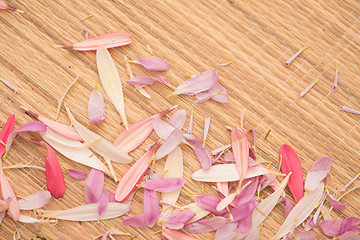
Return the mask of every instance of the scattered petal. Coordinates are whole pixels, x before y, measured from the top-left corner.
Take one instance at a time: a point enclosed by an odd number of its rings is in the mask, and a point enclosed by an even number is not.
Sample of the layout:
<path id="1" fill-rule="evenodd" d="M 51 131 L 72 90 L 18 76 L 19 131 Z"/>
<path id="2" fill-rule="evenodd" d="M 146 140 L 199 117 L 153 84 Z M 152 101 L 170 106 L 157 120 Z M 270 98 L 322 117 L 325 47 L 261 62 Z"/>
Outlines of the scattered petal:
<path id="1" fill-rule="evenodd" d="M 41 208 L 47 204 L 51 199 L 51 194 L 49 191 L 43 190 L 45 191 L 41 191 L 28 196 L 26 198 L 22 199 L 19 200 L 18 203 L 20 210 L 31 210 Z"/>
<path id="2" fill-rule="evenodd" d="M 340 109 L 340 110 L 351 113 L 356 114 L 360 114 L 360 111 L 353 109 L 350 108 L 345 106 L 341 106 Z"/>
<path id="3" fill-rule="evenodd" d="M 97 203 L 99 200 L 103 192 L 104 182 L 104 173 L 101 171 L 96 169 L 92 169 L 89 174 L 85 181 L 84 190 L 85 199 L 87 204 Z"/>
<path id="4" fill-rule="evenodd" d="M 306 46 L 300 50 L 291 57 L 285 62 L 285 66 L 289 66 L 304 50 L 308 47 L 308 45 Z"/>
<path id="5" fill-rule="evenodd" d="M 207 170 L 211 167 L 212 163 L 212 157 L 210 149 L 205 145 L 204 147 L 203 145 L 203 141 L 192 135 L 185 134 L 184 137 L 187 142 L 193 146 L 193 150 L 197 159 L 200 163 L 202 167 L 203 170 Z"/>
<path id="6" fill-rule="evenodd" d="M 160 178 L 158 179 L 152 179 L 145 182 L 141 185 L 146 189 L 153 190 L 159 192 L 172 192 L 180 188 L 184 185 L 185 181 L 184 179 L 180 178 Z"/>
<path id="7" fill-rule="evenodd" d="M 0 81 L 4 83 L 5 85 L 16 93 L 19 93 L 15 86 L 13 85 L 9 82 L 1 78 L 0 77 Z M 0 11 L 1 9 L 1 0 L 0 2 Z"/>
<path id="8" fill-rule="evenodd" d="M 87 173 L 84 171 L 80 169 L 68 169 L 69 174 L 74 178 L 78 180 L 85 180 Z"/>
<path id="9" fill-rule="evenodd" d="M 243 189 L 240 194 L 235 197 L 232 203 L 233 206 L 239 206 L 249 202 L 253 197 L 256 192 L 257 188 L 259 184 L 259 177 L 251 177 L 253 178 L 248 178 L 243 181 L 242 188 Z"/>
<path id="10" fill-rule="evenodd" d="M 311 191 L 315 190 L 323 179 L 328 175 L 331 169 L 331 165 L 332 161 L 330 157 L 326 156 L 327 157 L 322 157 L 317 159 L 313 164 L 310 170 L 308 171 L 305 183 L 305 189 Z"/>
<path id="11" fill-rule="evenodd" d="M 285 216 L 287 217 L 294 207 L 294 203 L 293 205 L 292 203 L 289 199 L 285 197 L 284 199 L 285 201 Z"/>
<path id="12" fill-rule="evenodd" d="M 159 218 L 161 213 L 159 206 L 159 201 L 156 192 L 152 190 L 145 189 L 144 194 L 144 199 L 143 203 L 144 209 L 144 215 L 145 223 L 146 223 L 148 227 L 152 227 L 155 225 Z"/>
<path id="13" fill-rule="evenodd" d="M 232 221 L 239 221 L 244 219 L 249 216 L 250 216 L 250 224 L 251 222 L 251 217 L 253 212 L 257 205 L 256 197 L 253 197 L 252 200 L 251 200 L 244 204 L 238 206 L 232 209 L 231 210 L 232 215 L 233 217 Z M 246 233 L 251 230 L 249 228 L 248 230 L 241 231 L 242 233 Z M 228 213 L 225 217 L 229 217 Z M 251 229 L 251 226 L 250 227 Z M 245 230 L 245 227 L 244 228 Z"/>
<path id="14" fill-rule="evenodd" d="M 20 216 L 20 211 L 17 198 L 11 186 L 3 172 L 1 168 L 0 171 L 0 183 L 2 198 L 5 199 L 11 199 L 9 203 L 8 201 L 9 208 L 8 206 L 8 213 L 11 218 L 15 221 L 18 221 Z"/>
<path id="15" fill-rule="evenodd" d="M 341 190 L 341 191 L 345 191 L 356 179 L 360 176 L 360 173 L 358 173 L 355 177 L 348 182 Z M 1 157 L 1 153 L 0 151 L 0 155 Z"/>
<path id="16" fill-rule="evenodd" d="M 168 240 L 198 240 L 197 238 L 193 237 L 181 232 L 167 228 L 164 228 L 162 232 L 163 235 L 163 239 Z"/>
<path id="17" fill-rule="evenodd" d="M 167 155 L 172 151 L 181 143 L 183 138 L 183 134 L 181 130 L 177 129 L 175 129 L 163 142 L 162 144 L 157 151 L 156 154 L 157 159 L 160 159 L 166 156 Z"/>
<path id="18" fill-rule="evenodd" d="M 212 99 L 213 100 L 221 103 L 225 103 L 229 102 L 229 97 L 228 93 L 224 87 L 219 83 L 217 81 L 209 90 L 196 94 L 197 101 L 196 99 L 195 103 L 201 103 L 207 101 L 208 99 Z"/>
<path id="19" fill-rule="evenodd" d="M 122 85 L 117 69 L 113 60 L 108 50 L 103 46 L 97 47 L 96 57 L 98 70 L 101 82 L 106 93 L 115 107 L 119 113 L 126 130 L 128 130 L 128 126 L 127 119 L 125 111 L 125 105 L 124 101 Z"/>
<path id="20" fill-rule="evenodd" d="M 9 207 L 9 205 L 7 201 L 1 200 L 0 201 L 0 213 L 5 212 L 6 212 L 6 211 Z"/>
<path id="21" fill-rule="evenodd" d="M 186 205 L 181 208 L 184 209 L 189 209 L 196 213 L 196 215 L 190 222 L 190 223 L 195 222 L 207 216 L 210 212 L 205 210 L 200 207 L 195 203 L 191 203 L 191 204 Z"/>
<path id="22" fill-rule="evenodd" d="M 223 215 L 227 212 L 224 210 L 219 211 L 216 209 L 222 198 L 210 195 L 205 195 L 203 196 L 198 196 L 194 198 L 195 203 L 200 207 L 205 210 L 210 212 L 216 215 Z"/>
<path id="23" fill-rule="evenodd" d="M 217 230 L 225 225 L 227 221 L 224 217 L 213 217 L 213 218 L 201 220 L 190 224 L 186 225 L 184 229 L 188 232 L 191 233 L 204 233 Z"/>
<path id="24" fill-rule="evenodd" d="M 13 132 L 15 123 L 15 116 L 14 114 L 9 116 L 7 121 L 3 127 L 0 133 L 0 159 L 6 151 L 6 145 L 5 147 L 2 143 L 6 144 L 7 142 L 7 140 L 11 132 Z"/>
<path id="25" fill-rule="evenodd" d="M 97 50 L 101 45 L 105 48 L 111 48 L 118 47 L 130 44 L 132 42 L 131 37 L 131 35 L 127 33 L 116 32 L 114 33 L 109 33 L 97 36 L 78 43 L 69 46 L 61 45 L 62 48 L 67 49 L 81 51 L 86 51 Z"/>
<path id="26" fill-rule="evenodd" d="M 168 228 L 178 230 L 184 227 L 184 225 L 188 223 L 196 214 L 196 213 L 190 210 L 186 210 L 184 211 L 180 211 L 173 214 L 166 218 L 165 222 L 163 222 L 163 225 Z"/>
<path id="27" fill-rule="evenodd" d="M 105 120 L 105 105 L 104 100 L 102 95 L 98 89 L 98 85 L 96 84 L 95 88 L 92 92 L 89 98 L 88 107 L 88 114 L 89 124 L 96 124 L 101 122 Z"/>
<path id="28" fill-rule="evenodd" d="M 191 113 L 189 121 L 188 130 L 188 134 L 191 135 L 192 133 L 194 119 L 193 112 L 193 107 L 191 107 Z"/>
<path id="29" fill-rule="evenodd" d="M 181 130 L 185 124 L 187 118 L 186 114 L 186 110 L 185 109 L 181 109 L 177 111 L 169 118 L 168 123 L 172 125 L 174 127 Z"/>
<path id="30" fill-rule="evenodd" d="M 318 79 L 314 81 L 308 86 L 297 96 L 302 97 L 314 86 L 314 85 L 318 83 L 319 79 Z"/>
<path id="31" fill-rule="evenodd" d="M 168 138 L 170 134 L 174 131 L 175 128 L 171 125 L 168 123 L 164 121 L 159 117 L 155 117 L 152 121 L 153 128 L 156 133 L 160 138 L 164 139 Z"/>
<path id="32" fill-rule="evenodd" d="M 247 175 L 249 158 L 249 144 L 245 131 L 239 127 L 234 127 L 231 131 L 231 143 L 237 170 L 239 174 L 240 179 L 239 180 L 239 185 L 240 185 Z"/>
<path id="33" fill-rule="evenodd" d="M 336 91 L 338 84 L 338 70 L 339 64 L 336 65 L 335 79 L 334 77 L 333 91 Z"/>
<path id="34" fill-rule="evenodd" d="M 1 10 L 14 11 L 18 11 L 23 12 L 14 7 L 9 5 L 2 1 L 0 1 L 0 12 Z"/>
<path id="35" fill-rule="evenodd" d="M 148 70 L 153 71 L 165 71 L 169 69 L 170 67 L 164 60 L 154 57 L 146 57 L 137 60 L 131 61 L 129 62 L 139 64 L 141 65 Z"/>
<path id="36" fill-rule="evenodd" d="M 209 131 L 210 123 L 211 116 L 209 115 L 208 114 L 205 118 L 204 127 L 204 134 L 203 143 L 203 147 L 205 147 L 205 144 L 207 136 Z"/>
<path id="37" fill-rule="evenodd" d="M 237 233 L 238 226 L 238 222 L 230 222 L 228 223 L 227 223 L 222 227 L 217 230 L 215 236 L 214 240 L 230 240 L 234 238 Z"/>
<path id="38" fill-rule="evenodd" d="M 140 215 L 135 215 L 128 217 L 123 220 L 123 225 L 127 225 L 139 228 L 143 228 L 148 227 L 145 221 L 144 214 L 138 214 Z"/>
<path id="39" fill-rule="evenodd" d="M 109 191 L 107 189 L 103 189 L 103 190 L 98 202 L 98 213 L 100 217 L 102 214 L 106 209 L 108 205 L 109 201 Z"/>
<path id="40" fill-rule="evenodd" d="M 339 237 L 339 240 L 360 240 L 360 235 L 358 233 L 354 232 L 347 232 L 345 233 Z"/>
<path id="41" fill-rule="evenodd" d="M 328 198 L 330 203 L 332 207 L 332 208 L 337 209 L 342 209 L 346 207 L 346 204 L 343 204 L 336 200 L 335 199 L 330 193 L 328 196 Z"/>

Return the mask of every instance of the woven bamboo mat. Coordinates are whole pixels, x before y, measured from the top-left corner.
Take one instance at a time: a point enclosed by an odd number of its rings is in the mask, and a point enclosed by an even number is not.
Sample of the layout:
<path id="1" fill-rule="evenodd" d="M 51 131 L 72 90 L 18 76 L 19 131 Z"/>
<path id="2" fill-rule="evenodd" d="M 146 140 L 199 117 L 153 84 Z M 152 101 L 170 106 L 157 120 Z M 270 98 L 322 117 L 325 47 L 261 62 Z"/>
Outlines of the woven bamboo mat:
<path id="1" fill-rule="evenodd" d="M 194 134 L 201 138 L 203 133 L 203 119 L 206 114 L 211 114 L 212 118 L 208 146 L 213 149 L 229 143 L 229 131 L 224 127 L 240 124 L 240 112 L 247 107 L 243 127 L 257 131 L 257 152 L 277 166 L 278 151 L 281 144 L 288 143 L 300 155 L 305 175 L 315 159 L 327 155 L 333 158 L 332 178 L 330 184 L 332 191 L 340 188 L 359 172 L 359 130 L 360 116 L 338 111 L 341 104 L 356 109 L 360 109 L 359 77 L 360 7 L 356 1 L 330 1 L 326 0 L 310 1 L 263 1 L 217 0 L 164 1 L 74 0 L 23 0 L 8 2 L 22 10 L 24 14 L 0 12 L 0 77 L 12 82 L 19 90 L 20 94 L 15 94 L 4 85 L 0 85 L 0 124 L 1 128 L 11 112 L 16 114 L 16 128 L 30 120 L 19 107 L 24 106 L 51 118 L 55 117 L 57 100 L 76 76 L 80 76 L 79 80 L 69 92 L 65 100 L 80 122 L 87 124 L 87 100 L 95 84 L 99 82 L 94 52 L 75 52 L 58 49 L 54 45 L 75 43 L 84 39 L 81 30 L 86 29 L 91 37 L 109 32 L 131 32 L 134 40 L 131 45 L 110 50 L 123 81 L 128 121 L 132 123 L 173 105 L 190 110 L 195 98 L 189 96 L 167 97 L 171 90 L 159 84 L 146 88 L 152 99 L 146 99 L 137 92 L 134 87 L 126 84 L 127 75 L 123 59 L 124 53 L 132 60 L 150 55 L 147 49 L 148 43 L 157 57 L 165 59 L 172 68 L 164 73 L 150 73 L 138 66 L 133 66 L 134 75 L 164 76 L 176 86 L 186 79 L 186 73 L 195 74 L 216 68 L 220 75 L 220 81 L 229 92 L 231 99 L 227 105 L 209 101 L 194 106 L 195 114 Z M 149 229 L 139 229 L 123 226 L 121 218 L 103 221 L 82 223 L 59 221 L 56 226 L 41 225 L 38 232 L 33 225 L 16 223 L 25 240 L 40 234 L 48 239 L 90 239 L 105 232 L 110 228 L 117 228 L 139 239 L 161 239 L 160 226 Z M 44 171 L 22 169 L 5 171 L 17 195 L 23 197 L 46 188 Z M 3 164 L 30 163 L 34 165 L 44 166 L 45 150 L 28 142 L 29 135 L 22 134 L 16 138 L 11 150 Z M 59 210 L 84 204 L 83 188 L 84 182 L 75 180 L 64 170 L 66 189 L 64 197 L 60 199 L 52 199 L 46 210 Z M 183 145 L 186 183 L 179 200 L 180 205 L 192 202 L 184 193 L 198 194 L 213 193 L 209 184 L 202 191 L 201 184 L 190 179 L 190 174 L 201 167 L 188 147 Z M 105 96 L 107 115 L 105 122 L 88 128 L 113 141 L 123 128 L 120 124 L 120 119 L 109 99 Z M 264 223 L 261 239 L 266 239 L 274 235 L 284 218 L 283 206 L 279 205 Z M 348 205 L 344 210 L 333 212 L 333 217 L 360 216 L 358 190 L 344 198 Z M 11 239 L 14 229 L 13 223 L 7 216 L 0 228 L 0 239 Z M 142 213 L 142 192 L 138 191 L 134 197 L 131 214 Z M 284 62 L 305 45 L 310 45 L 290 67 L 284 67 Z M 80 168 L 87 171 L 91 170 L 58 155 L 64 168 Z M 320 82 L 302 99 L 297 94 L 317 78 Z M 339 64 L 339 87 L 336 93 L 332 91 L 336 63 Z M 117 164 L 117 172 L 120 177 L 130 166 Z M 117 184 L 106 178 L 106 187 L 113 192 Z M 136 159 L 144 153 L 143 147 L 130 154 Z M 58 120 L 69 123 L 64 108 Z M 213 233 L 197 235 L 198 239 L 212 239 Z M 163 169 L 164 159 L 157 163 L 155 170 L 159 172 Z M 219 65 L 231 60 L 232 64 L 224 67 Z M 156 139 L 154 133 L 145 145 Z M 271 132 L 267 140 L 263 139 L 270 128 Z M 326 237 L 317 232 L 319 240 Z M 130 239 L 130 237 L 120 237 L 116 239 Z"/>

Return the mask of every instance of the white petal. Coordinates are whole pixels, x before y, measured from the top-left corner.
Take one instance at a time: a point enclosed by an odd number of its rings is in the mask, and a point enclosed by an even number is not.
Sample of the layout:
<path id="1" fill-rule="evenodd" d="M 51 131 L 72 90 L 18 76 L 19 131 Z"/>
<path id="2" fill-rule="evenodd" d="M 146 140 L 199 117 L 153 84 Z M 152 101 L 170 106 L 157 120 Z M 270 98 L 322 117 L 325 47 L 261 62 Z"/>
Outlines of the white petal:
<path id="1" fill-rule="evenodd" d="M 18 202 L 20 210 L 31 210 L 43 207 L 44 206 L 50 201 L 51 197 L 51 195 L 49 191 L 45 190 L 43 191 L 41 191 L 28 196 L 24 199 L 20 199 Z"/>

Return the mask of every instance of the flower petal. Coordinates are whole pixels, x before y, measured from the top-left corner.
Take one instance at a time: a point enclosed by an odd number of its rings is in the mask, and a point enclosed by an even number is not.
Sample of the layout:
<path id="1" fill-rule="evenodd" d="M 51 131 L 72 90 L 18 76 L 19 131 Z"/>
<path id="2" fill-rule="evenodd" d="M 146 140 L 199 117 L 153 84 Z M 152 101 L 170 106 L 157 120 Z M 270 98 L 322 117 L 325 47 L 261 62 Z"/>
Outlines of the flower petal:
<path id="1" fill-rule="evenodd" d="M 345 233 L 339 237 L 339 240 L 360 240 L 360 235 L 358 233 L 354 232 L 347 232 Z"/>
<path id="2" fill-rule="evenodd" d="M 185 123 L 187 118 L 186 114 L 187 114 L 185 109 L 181 109 L 177 111 L 169 118 L 168 123 L 174 127 L 178 129 L 182 129 Z"/>
<path id="3" fill-rule="evenodd" d="M 232 216 L 233 214 L 233 220 L 231 221 L 239 221 L 243 219 L 244 219 L 250 215 L 250 219 L 251 217 L 253 212 L 257 205 L 257 202 L 255 197 L 253 197 L 253 199 L 247 202 L 232 209 L 231 210 Z M 243 231 L 245 232 L 240 231 L 243 233 L 246 233 L 249 231 L 251 230 L 249 229 L 248 228 L 247 232 Z M 228 213 L 225 217 L 229 217 Z M 251 228 L 251 226 L 249 227 Z"/>
<path id="4" fill-rule="evenodd" d="M 168 217 L 167 218 L 165 222 L 163 222 L 163 225 L 168 228 L 178 230 L 184 227 L 184 225 L 188 223 L 196 214 L 196 213 L 190 210 L 186 210 L 184 211 L 180 211 L 173 214 Z"/>
<path id="5" fill-rule="evenodd" d="M 142 65 L 142 66 L 148 70 L 153 71 L 165 71 L 169 69 L 170 67 L 164 60 L 154 57 L 147 57 L 132 61 L 131 62 Z"/>
<path id="6" fill-rule="evenodd" d="M 183 133 L 181 130 L 177 129 L 176 129 L 172 131 L 172 132 L 163 142 L 156 153 L 157 160 L 158 159 L 160 159 L 166 156 L 167 155 L 177 147 L 182 141 L 183 137 Z"/>
<path id="7" fill-rule="evenodd" d="M 184 185 L 185 181 L 184 179 L 180 178 L 161 178 L 157 179 L 152 179 L 147 181 L 143 183 L 142 187 L 143 187 L 146 189 L 153 190 L 159 192 L 171 192 L 176 190 L 180 188 Z"/>
<path id="8" fill-rule="evenodd" d="M 127 33 L 116 32 L 114 33 L 109 33 L 97 36 L 78 43 L 68 46 L 62 45 L 61 47 L 65 49 L 75 50 L 80 51 L 85 51 L 96 50 L 101 46 L 105 47 L 106 49 L 111 48 L 118 47 L 130 44 L 132 42 L 131 37 L 131 35 Z"/>
<path id="9" fill-rule="evenodd" d="M 51 193 L 48 191 L 44 190 L 30 195 L 23 199 L 20 199 L 18 202 L 20 210 L 31 210 L 39 208 L 41 208 L 47 204 L 51 199 Z"/>
<path id="10" fill-rule="evenodd" d="M 128 126 L 127 119 L 125 111 L 125 106 L 123 94 L 122 84 L 115 64 L 108 50 L 103 46 L 97 47 L 96 57 L 97 65 L 100 78 L 104 89 L 107 95 L 119 113 L 126 130 L 128 130 Z"/>
<path id="11" fill-rule="evenodd" d="M 100 217 L 102 214 L 106 209 L 108 205 L 109 201 L 109 191 L 107 189 L 103 189 L 103 190 L 98 202 L 98 213 Z"/>
<path id="12" fill-rule="evenodd" d="M 193 126 L 194 120 L 193 112 L 193 108 L 191 106 L 191 113 L 189 121 L 188 130 L 188 134 L 191 135 L 192 133 Z"/>
<path id="13" fill-rule="evenodd" d="M 9 205 L 7 201 L 1 200 L 0 201 L 0 213 L 5 212 L 6 212 L 6 211 L 9 207 Z"/>
<path id="14" fill-rule="evenodd" d="M 285 205 L 286 203 L 285 208 L 285 216 L 287 217 L 294 207 L 294 206 L 291 201 L 287 198 L 285 196 L 284 201 L 285 199 Z"/>
<path id="15" fill-rule="evenodd" d="M 8 213 L 10 216 L 14 221 L 18 221 L 20 216 L 20 211 L 17 198 L 11 186 L 3 172 L 1 168 L 0 171 L 0 182 L 1 192 L 3 199 L 11 199 L 9 203 L 8 201 L 9 208 L 8 206 Z"/>
<path id="16" fill-rule="evenodd" d="M 326 156 L 327 157 L 322 157 L 316 160 L 313 164 L 311 168 L 308 172 L 305 183 L 305 189 L 311 191 L 315 190 L 320 183 L 329 173 L 331 169 L 331 165 L 332 161 L 330 157 Z"/>
<path id="17" fill-rule="evenodd" d="M 7 142 L 8 137 L 13 130 L 14 130 L 15 120 L 15 116 L 14 114 L 9 116 L 7 121 L 3 127 L 0 133 L 0 140 L 4 143 L 6 144 Z M 0 142 L 0 159 L 2 156 L 6 151 L 6 147 L 2 144 Z"/>
<path id="18" fill-rule="evenodd" d="M 204 147 L 203 145 L 203 141 L 192 135 L 186 134 L 185 133 L 184 137 L 187 142 L 193 146 L 193 150 L 197 159 L 200 163 L 202 167 L 203 170 L 207 170 L 211 167 L 212 163 L 212 157 L 210 149 L 205 145 Z"/>
<path id="19" fill-rule="evenodd" d="M 152 121 L 153 128 L 157 135 L 161 138 L 165 139 L 172 133 L 175 128 L 171 125 L 168 123 L 164 121 L 159 117 L 155 117 Z"/>
<path id="20" fill-rule="evenodd" d="M 329 194 L 328 197 L 329 201 L 331 205 L 334 209 L 342 209 L 346 207 L 346 204 L 343 204 L 333 198 L 333 196 Z"/>
<path id="21" fill-rule="evenodd" d="M 303 175 L 302 170 L 301 163 L 299 158 L 293 149 L 289 146 L 285 144 L 281 146 L 279 154 L 279 158 L 281 162 L 281 169 L 284 174 L 288 174 L 288 173 L 292 172 L 292 174 L 289 180 L 288 185 L 291 192 L 297 204 L 300 200 L 303 196 L 303 185 L 304 187 L 303 179 Z"/>
<path id="22" fill-rule="evenodd" d="M 144 215 L 145 223 L 146 223 L 148 227 L 152 227 L 155 225 L 159 218 L 161 213 L 159 206 L 159 201 L 156 192 L 152 190 L 145 189 L 144 194 L 144 200 L 143 204 L 144 208 Z"/>
<path id="23" fill-rule="evenodd" d="M 221 198 L 219 197 L 214 196 L 210 195 L 204 195 L 202 196 L 198 196 L 194 198 L 195 203 L 200 207 L 203 209 L 208 211 L 216 215 L 224 215 L 226 212 L 226 210 L 218 211 L 217 212 L 216 208 L 221 201 Z"/>
<path id="24" fill-rule="evenodd" d="M 92 169 L 89 174 L 85 181 L 84 190 L 84 192 L 86 203 L 90 204 L 93 203 L 97 203 L 99 200 L 103 192 L 104 182 L 104 173 L 101 171 L 96 169 Z"/>
<path id="25" fill-rule="evenodd" d="M 0 81 L 4 83 L 5 85 L 16 93 L 19 93 L 15 86 L 9 82 L 1 78 L 0 77 Z M 0 4 L 1 6 L 1 2 L 0 0 Z"/>
<path id="26" fill-rule="evenodd" d="M 247 173 L 248 168 L 249 156 L 249 144 L 245 131 L 239 127 L 233 127 L 231 131 L 231 143 L 235 161 L 237 170 L 239 174 L 240 180 L 240 185 L 245 178 Z"/>
<path id="27" fill-rule="evenodd" d="M 338 63 L 336 66 L 335 77 L 334 78 L 333 91 L 336 91 L 338 84 Z"/>
<path id="28" fill-rule="evenodd" d="M 97 85 L 96 85 L 89 98 L 88 105 L 88 114 L 89 124 L 96 124 L 101 122 L 105 120 L 105 105 L 103 97 L 99 90 L 97 89 Z"/>
<path id="29" fill-rule="evenodd" d="M 164 228 L 162 232 L 163 235 L 163 239 L 170 240 L 198 240 L 197 238 L 193 237 L 181 232 L 167 228 Z"/>
<path id="30" fill-rule="evenodd" d="M 208 90 L 197 94 L 196 95 L 197 101 L 196 99 L 195 103 L 201 103 L 207 101 L 208 99 L 212 99 L 213 100 L 221 103 L 225 103 L 229 102 L 229 96 L 226 90 L 221 84 L 217 82 Z"/>
<path id="31" fill-rule="evenodd" d="M 0 1 L 0 10 L 15 11 L 17 11 L 17 8 L 14 7 L 9 5 L 2 1 Z"/>
<path id="32" fill-rule="evenodd" d="M 144 214 L 140 214 L 138 215 L 134 215 L 126 218 L 125 217 L 123 221 L 123 225 L 127 225 L 139 228 L 143 228 L 148 227 L 145 221 Z"/>
<path id="33" fill-rule="evenodd" d="M 69 174 L 74 178 L 78 180 L 85 180 L 87 173 L 84 171 L 80 169 L 68 169 Z"/>
<path id="34" fill-rule="evenodd" d="M 203 144 L 203 148 L 205 145 L 206 140 L 209 130 L 211 117 L 212 116 L 208 115 L 205 117 L 204 126 L 204 133 Z"/>
<path id="35" fill-rule="evenodd" d="M 234 237 L 237 233 L 238 226 L 238 222 L 228 222 L 230 223 L 226 223 L 224 226 L 217 230 L 215 236 L 214 240 L 230 240 L 234 238 Z"/>
<path id="36" fill-rule="evenodd" d="M 345 106 L 341 106 L 340 109 L 340 110 L 350 113 L 356 114 L 360 114 L 360 111 L 353 109 L 350 108 Z"/>
<path id="37" fill-rule="evenodd" d="M 190 204 L 183 206 L 182 209 L 189 209 L 196 213 L 196 215 L 195 217 L 191 219 L 190 223 L 193 222 L 195 222 L 207 216 L 210 212 L 205 210 L 200 207 L 195 203 L 190 203 Z"/>
<path id="38" fill-rule="evenodd" d="M 184 229 L 188 232 L 193 233 L 204 233 L 217 230 L 226 224 L 227 220 L 223 217 L 213 217 L 213 218 L 201 220 L 190 224 L 186 225 Z"/>
<path id="39" fill-rule="evenodd" d="M 301 53 L 309 46 L 306 46 L 300 50 L 291 57 L 285 62 L 285 66 L 289 66 Z"/>

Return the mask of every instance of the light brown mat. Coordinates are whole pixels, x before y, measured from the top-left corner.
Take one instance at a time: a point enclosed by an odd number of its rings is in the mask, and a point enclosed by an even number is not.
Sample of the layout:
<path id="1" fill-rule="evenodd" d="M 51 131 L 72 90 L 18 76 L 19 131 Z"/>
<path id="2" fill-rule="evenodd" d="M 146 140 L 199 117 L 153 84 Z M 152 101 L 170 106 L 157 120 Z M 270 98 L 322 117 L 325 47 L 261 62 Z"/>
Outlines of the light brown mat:
<path id="1" fill-rule="evenodd" d="M 279 148 L 284 143 L 291 145 L 301 157 L 305 175 L 315 159 L 327 155 L 333 158 L 331 190 L 339 189 L 359 172 L 359 126 L 360 116 L 339 111 L 339 107 L 343 105 L 360 110 L 359 48 L 360 14 L 359 4 L 355 1 L 300 1 L 251 1 L 229 0 L 152 1 L 86 0 L 38 0 L 24 1 L 8 1 L 25 12 L 21 13 L 0 12 L 0 77 L 12 82 L 21 92 L 17 95 L 0 83 L 0 126 L 2 127 L 9 114 L 16 113 L 16 128 L 32 119 L 20 109 L 21 105 L 50 117 L 55 118 L 56 101 L 79 73 L 80 78 L 64 100 L 76 114 L 77 119 L 86 125 L 87 119 L 87 100 L 95 84 L 99 82 L 94 52 L 76 52 L 55 48 L 54 45 L 75 43 L 84 39 L 81 30 L 86 29 L 91 37 L 109 32 L 131 32 L 134 40 L 131 45 L 110 50 L 123 81 L 128 121 L 132 123 L 173 105 L 189 110 L 195 97 L 181 96 L 166 98 L 172 90 L 159 84 L 146 88 L 152 99 L 143 98 L 133 87 L 125 83 L 127 76 L 123 60 L 124 53 L 133 59 L 149 56 L 146 45 L 150 45 L 155 55 L 167 61 L 172 68 L 165 73 L 151 73 L 138 66 L 133 66 L 134 75 L 164 76 L 176 86 L 187 78 L 186 73 L 194 74 L 216 68 L 220 75 L 220 82 L 226 87 L 231 97 L 230 104 L 221 104 L 211 101 L 194 106 L 195 114 L 194 134 L 201 138 L 203 133 L 203 119 L 206 114 L 211 114 L 212 118 L 208 146 L 213 149 L 229 143 L 229 132 L 224 126 L 240 125 L 240 113 L 246 107 L 244 127 L 257 132 L 257 150 L 266 160 L 273 161 L 276 168 Z M 136 239 L 161 239 L 160 226 L 149 229 L 139 229 L 121 226 L 123 221 L 119 218 L 105 221 L 84 223 L 60 221 L 54 226 L 41 225 L 38 233 L 31 224 L 16 224 L 25 240 L 40 234 L 48 239 L 90 239 L 114 227 L 130 233 Z M 23 197 L 46 188 L 44 172 L 26 169 L 5 171 L 17 195 Z M 17 137 L 11 150 L 4 162 L 4 166 L 21 162 L 44 166 L 45 150 L 25 140 L 30 135 L 22 134 Z M 184 193 L 199 194 L 212 193 L 210 185 L 205 184 L 205 192 L 201 192 L 201 184 L 190 179 L 190 174 L 201 167 L 188 146 L 183 146 L 186 184 L 179 200 L 180 205 L 192 202 Z M 46 210 L 65 209 L 83 204 L 83 182 L 75 180 L 64 170 L 67 191 L 62 199 L 52 199 Z M 122 129 L 120 118 L 106 96 L 107 121 L 89 128 L 112 141 Z M 266 239 L 274 235 L 284 218 L 283 207 L 281 203 L 265 222 L 260 239 Z M 343 200 L 349 204 L 344 210 L 334 212 L 332 217 L 359 216 L 360 201 L 357 190 Z M 13 222 L 7 216 L 0 228 L 0 239 L 11 239 L 14 229 Z M 134 198 L 131 214 L 142 213 L 142 190 Z M 287 69 L 283 64 L 286 60 L 305 45 L 310 45 Z M 336 63 L 339 64 L 339 87 L 336 93 L 332 91 Z M 88 169 L 72 162 L 59 155 L 63 167 Z M 319 83 L 302 98 L 297 95 L 313 81 L 318 79 Z M 113 193 L 116 183 L 106 178 L 106 187 Z M 136 159 L 145 152 L 142 147 L 130 154 Z M 211 239 L 215 233 L 196 235 L 200 239 Z M 59 120 L 69 123 L 63 107 Z M 117 173 L 121 176 L 129 166 L 118 166 Z M 164 160 L 159 160 L 155 171 L 162 171 Z M 232 64 L 224 67 L 218 65 L 231 60 Z M 157 139 L 154 135 L 143 146 Z M 270 128 L 271 133 L 265 142 L 264 138 Z M 130 239 L 130 237 L 119 237 L 116 239 Z M 318 238 L 325 238 L 320 232 Z"/>

